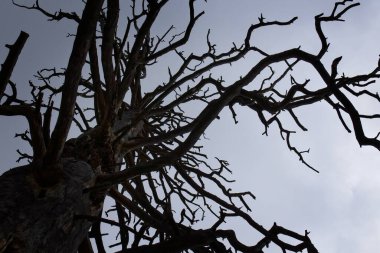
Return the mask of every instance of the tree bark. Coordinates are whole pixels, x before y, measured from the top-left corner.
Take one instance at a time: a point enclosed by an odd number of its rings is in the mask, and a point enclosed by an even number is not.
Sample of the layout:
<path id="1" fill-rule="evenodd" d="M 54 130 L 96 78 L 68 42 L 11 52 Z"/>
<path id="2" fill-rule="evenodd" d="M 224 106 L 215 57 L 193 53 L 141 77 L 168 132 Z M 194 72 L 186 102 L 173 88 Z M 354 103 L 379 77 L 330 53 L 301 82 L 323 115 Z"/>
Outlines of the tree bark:
<path id="1" fill-rule="evenodd" d="M 34 164 L 14 168 L 0 176 L 0 253 L 22 252 L 35 253 L 33 252 L 69 253 L 76 252 L 80 244 L 86 236 L 91 224 L 88 220 L 75 218 L 76 215 L 97 215 L 99 211 L 99 206 L 94 205 L 92 198 L 88 193 L 83 193 L 83 189 L 92 186 L 94 182 L 95 176 L 92 169 L 88 163 L 71 158 L 65 158 L 62 160 L 63 168 L 63 178 L 56 186 L 48 188 L 42 188 L 34 181 L 32 173 Z"/>

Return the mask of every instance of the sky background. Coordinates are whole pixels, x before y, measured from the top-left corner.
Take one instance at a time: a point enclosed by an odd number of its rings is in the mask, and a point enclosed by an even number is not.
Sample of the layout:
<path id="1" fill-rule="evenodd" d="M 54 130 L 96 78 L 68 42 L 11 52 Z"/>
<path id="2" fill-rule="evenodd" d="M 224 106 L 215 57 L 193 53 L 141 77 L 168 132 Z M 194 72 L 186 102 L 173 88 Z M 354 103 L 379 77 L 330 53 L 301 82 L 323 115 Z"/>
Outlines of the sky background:
<path id="1" fill-rule="evenodd" d="M 374 253 L 379 252 L 380 228 L 380 157 L 378 151 L 368 147 L 360 148 L 353 134 L 348 134 L 340 123 L 334 111 L 322 102 L 296 111 L 303 124 L 310 130 L 294 135 L 294 143 L 301 149 L 312 149 L 305 157 L 320 173 L 315 173 L 299 162 L 297 156 L 289 151 L 275 127 L 270 127 L 269 136 L 262 136 L 264 129 L 255 113 L 242 108 L 237 110 L 239 123 L 235 125 L 228 110 L 223 111 L 220 120 L 214 122 L 206 132 L 209 141 L 203 143 L 210 158 L 217 156 L 229 161 L 236 182 L 232 186 L 233 190 L 252 191 L 257 199 L 249 204 L 253 207 L 252 217 L 268 228 L 275 222 L 302 234 L 305 229 L 311 232 L 310 237 L 320 252 L 329 253 L 358 252 Z M 293 26 L 285 27 L 274 27 L 261 31 L 254 35 L 253 43 L 270 53 L 302 45 L 302 49 L 316 53 L 319 49 L 318 39 L 313 28 L 314 16 L 320 13 L 331 13 L 333 0 L 226 0 L 222 1 L 210 0 L 206 4 L 199 0 L 198 12 L 203 8 L 207 13 L 198 21 L 187 50 L 202 51 L 205 47 L 207 29 L 211 27 L 211 41 L 218 45 L 217 49 L 222 51 L 231 47 L 233 42 L 241 42 L 249 25 L 256 22 L 261 12 L 268 20 L 287 20 L 295 16 L 300 17 Z M 72 22 L 46 22 L 46 18 L 34 11 L 27 11 L 13 6 L 9 0 L 1 0 L 0 5 L 0 62 L 4 60 L 8 52 L 4 45 L 13 43 L 22 29 L 31 34 L 11 79 L 17 83 L 21 97 L 28 98 L 28 82 L 38 70 L 44 67 L 65 67 L 70 52 L 72 39 L 65 36 L 76 31 Z M 368 72 L 376 66 L 380 50 L 378 26 L 380 22 L 380 0 L 366 0 L 345 15 L 346 22 L 324 24 L 324 29 L 331 45 L 325 61 L 328 65 L 333 58 L 343 55 L 339 71 L 350 75 Z M 15 133 L 25 131 L 25 119 L 0 117 L 0 171 L 16 166 L 17 148 L 27 150 L 23 142 L 13 138 Z M 174 23 L 179 31 L 183 29 L 188 14 L 186 1 L 176 0 L 159 17 L 160 22 L 154 29 L 161 32 Z M 248 57 L 245 61 L 233 65 L 224 76 L 226 83 L 231 82 L 243 74 L 255 64 L 256 57 Z M 248 229 L 242 222 L 231 220 L 229 226 L 239 231 L 241 240 L 250 244 L 254 232 Z M 42 6 L 62 8 L 66 10 L 75 10 L 81 1 L 70 1 L 40 1 Z M 305 78 L 312 78 L 316 87 L 323 85 L 310 68 L 302 65 L 297 72 L 300 82 Z M 361 101 L 356 104 L 362 113 L 379 112 L 379 105 L 368 101 Z M 380 129 L 379 121 L 366 122 L 365 128 L 370 136 L 374 136 Z M 276 247 L 268 252 L 281 252 Z M 380 91 L 377 83 L 374 90 Z"/>

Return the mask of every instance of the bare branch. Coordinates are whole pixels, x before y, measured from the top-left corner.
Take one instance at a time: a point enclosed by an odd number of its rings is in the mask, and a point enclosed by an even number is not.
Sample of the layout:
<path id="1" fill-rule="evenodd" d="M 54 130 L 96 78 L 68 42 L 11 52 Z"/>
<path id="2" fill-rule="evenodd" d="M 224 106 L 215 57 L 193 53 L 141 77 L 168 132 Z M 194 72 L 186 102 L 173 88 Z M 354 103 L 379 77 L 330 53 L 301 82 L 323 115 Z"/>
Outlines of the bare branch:
<path id="1" fill-rule="evenodd" d="M 78 86 L 81 76 L 81 71 L 85 61 L 92 39 L 98 19 L 99 13 L 103 3 L 103 0 L 95 0 L 89 2 L 84 9 L 82 18 L 79 24 L 76 37 L 74 43 L 73 48 L 66 71 L 65 80 L 63 88 L 61 105 L 60 106 L 60 110 L 56 125 L 53 131 L 46 155 L 45 164 L 53 164 L 57 162 L 61 155 L 72 121 L 76 99 Z"/>
<path id="2" fill-rule="evenodd" d="M 0 99 L 3 97 L 6 87 L 12 74 L 14 68 L 17 62 L 19 56 L 25 44 L 27 39 L 29 36 L 28 34 L 22 31 L 16 41 L 13 45 L 7 45 L 7 46 L 10 50 L 8 55 L 3 64 L 2 65 L 0 73 Z"/>

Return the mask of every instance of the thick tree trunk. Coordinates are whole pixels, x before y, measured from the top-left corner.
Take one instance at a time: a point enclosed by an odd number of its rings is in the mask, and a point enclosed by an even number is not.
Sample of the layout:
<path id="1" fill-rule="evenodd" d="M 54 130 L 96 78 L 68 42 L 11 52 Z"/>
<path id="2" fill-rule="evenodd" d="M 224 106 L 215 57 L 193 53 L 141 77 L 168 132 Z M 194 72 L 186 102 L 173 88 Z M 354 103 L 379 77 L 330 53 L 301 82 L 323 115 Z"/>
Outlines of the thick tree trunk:
<path id="1" fill-rule="evenodd" d="M 36 252 L 63 253 L 72 253 L 77 251 L 79 245 L 86 236 L 91 224 L 91 223 L 84 219 L 76 219 L 75 215 L 97 215 L 101 207 L 94 205 L 88 193 L 83 193 L 83 189 L 92 186 L 94 182 L 95 176 L 91 167 L 87 163 L 70 158 L 66 158 L 62 160 L 63 168 L 63 178 L 56 186 L 46 189 L 39 187 L 35 182 L 32 175 L 32 165 L 23 166 L 15 168 L 3 174 L 0 178 L 0 253 L 21 252 L 25 252 L 32 253 Z"/>
<path id="2" fill-rule="evenodd" d="M 98 142 L 100 131 L 93 129 L 81 135 L 66 142 L 61 162 L 63 174 L 58 184 L 53 187 L 43 188 L 35 180 L 35 168 L 33 164 L 14 168 L 0 176 L 0 253 L 22 252 L 33 253 L 37 252 L 56 253 L 70 253 L 77 252 L 79 246 L 87 236 L 91 223 L 83 217 L 97 217 L 103 208 L 104 192 L 96 192 L 84 193 L 83 189 L 95 186 L 95 172 L 98 173 L 109 170 L 113 172 L 119 169 L 118 161 L 122 162 L 123 152 L 122 143 L 127 143 L 129 139 L 137 136 L 144 126 L 141 121 L 138 125 L 125 133 L 116 152 L 104 142 Z M 127 112 L 117 119 L 116 126 L 112 129 L 116 132 L 130 125 L 135 113 Z"/>

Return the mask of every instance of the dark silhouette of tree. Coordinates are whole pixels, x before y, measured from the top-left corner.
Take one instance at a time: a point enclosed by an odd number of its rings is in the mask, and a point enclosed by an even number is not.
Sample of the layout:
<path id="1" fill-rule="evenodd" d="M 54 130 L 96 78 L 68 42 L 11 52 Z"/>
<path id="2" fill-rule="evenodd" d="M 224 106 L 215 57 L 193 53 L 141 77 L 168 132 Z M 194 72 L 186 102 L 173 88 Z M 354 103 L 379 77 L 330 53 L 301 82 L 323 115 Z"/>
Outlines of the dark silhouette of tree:
<path id="1" fill-rule="evenodd" d="M 380 101 L 380 97 L 369 88 L 379 76 L 379 65 L 361 75 L 345 76 L 339 68 L 340 56 L 328 64 L 324 60 L 329 44 L 321 26 L 326 22 L 341 21 L 345 12 L 360 4 L 349 0 L 337 2 L 329 16 L 323 14 L 315 16 L 315 27 L 321 46 L 319 52 L 308 52 L 295 48 L 279 52 L 269 52 L 252 44 L 253 32 L 271 26 L 289 26 L 298 18 L 282 21 L 268 21 L 261 16 L 256 24 L 250 26 L 243 41 L 224 52 L 218 52 L 207 35 L 208 50 L 200 54 L 182 52 L 189 39 L 198 19 L 205 13 L 195 11 L 196 0 L 188 0 L 189 18 L 184 32 L 176 34 L 172 25 L 162 34 L 153 34 L 152 27 L 169 0 L 131 0 L 124 29 L 119 31 L 119 0 L 90 0 L 85 3 L 82 15 L 72 12 L 49 12 L 39 5 L 38 0 L 31 6 L 13 3 L 23 8 L 39 11 L 52 20 L 68 19 L 78 24 L 70 57 L 66 69 L 44 69 L 38 72 L 39 84 L 31 83 L 31 102 L 18 99 L 16 86 L 11 80 L 11 74 L 28 36 L 22 31 L 16 42 L 8 47 L 9 53 L 0 71 L 0 116 L 24 116 L 29 124 L 29 130 L 19 136 L 31 144 L 33 155 L 20 153 L 20 159 L 28 159 L 30 164 L 9 170 L 0 177 L 0 252 L 94 252 L 88 238 L 95 238 L 97 252 L 106 252 L 101 222 L 112 225 L 119 229 L 118 245 L 122 252 L 234 252 L 264 252 L 268 244 L 275 244 L 284 252 L 317 252 L 306 232 L 299 233 L 274 223 L 271 228 L 264 228 L 249 215 L 250 209 L 247 200 L 255 197 L 249 192 L 234 193 L 226 186 L 230 182 L 226 175 L 230 170 L 226 161 L 218 159 L 218 167 L 210 166 L 206 156 L 197 142 L 224 108 L 228 108 L 236 122 L 235 106 L 247 107 L 257 114 L 265 129 L 272 125 L 276 126 L 291 152 L 295 153 L 304 165 L 316 170 L 304 160 L 303 151 L 292 145 L 290 136 L 295 132 L 283 126 L 284 117 L 295 122 L 300 130 L 306 131 L 293 109 L 321 101 L 327 102 L 336 113 L 347 131 L 353 131 L 359 144 L 380 148 L 379 139 L 366 136 L 362 126 L 362 120 L 380 118 L 379 114 L 363 115 L 354 106 L 353 99 L 361 97 Z M 242 60 L 247 54 L 257 54 L 260 59 L 238 80 L 229 84 L 211 74 L 214 70 Z M 221 225 L 232 217 L 238 217 L 262 234 L 262 238 L 247 245 L 241 242 L 235 232 Z M 324 84 L 319 88 L 309 87 L 309 81 L 299 82 L 292 74 L 293 69 L 302 62 L 310 65 L 320 76 Z M 144 81 L 153 65 L 164 64 L 167 56 L 177 57 L 178 65 L 162 75 L 162 80 L 158 80 L 146 87 Z M 114 216 L 102 217 L 103 205 L 106 195 L 115 201 L 114 208 L 107 211 Z M 78 137 L 67 140 L 73 122 L 82 132 Z M 214 223 L 206 229 L 198 226 L 207 215 L 214 217 Z M 187 108 L 194 105 L 204 106 L 195 117 Z M 280 84 L 288 84 L 287 89 L 279 88 Z M 292 242 L 285 240 L 283 236 L 294 238 Z M 269 70 L 270 75 L 263 78 L 263 73 Z M 285 63 L 283 69 L 276 63 Z M 56 123 L 51 132 L 50 125 Z M 63 79 L 63 85 L 56 85 Z"/>

